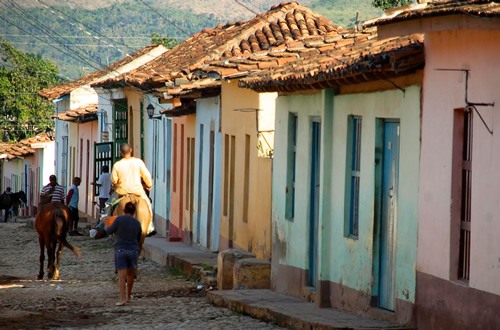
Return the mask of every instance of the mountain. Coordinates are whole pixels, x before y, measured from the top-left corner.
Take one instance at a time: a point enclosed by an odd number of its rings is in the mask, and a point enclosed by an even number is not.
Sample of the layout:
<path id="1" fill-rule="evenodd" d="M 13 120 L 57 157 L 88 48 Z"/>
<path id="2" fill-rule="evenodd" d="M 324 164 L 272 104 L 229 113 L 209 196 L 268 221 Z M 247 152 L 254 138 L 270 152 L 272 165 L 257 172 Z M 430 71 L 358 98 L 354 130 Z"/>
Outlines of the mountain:
<path id="1" fill-rule="evenodd" d="M 110 0 L 105 1 L 87 0 L 67 0 L 63 2 L 59 0 L 1 0 L 0 5 L 0 24 L 3 24 L 1 38 L 7 39 L 17 48 L 23 51 L 38 54 L 51 60 L 59 66 L 61 75 L 69 79 L 74 79 L 82 75 L 103 67 L 150 43 L 152 34 L 166 36 L 180 41 L 206 27 L 213 27 L 220 23 L 224 24 L 228 22 L 248 19 L 282 1 L 276 0 Z M 300 3 L 325 16 L 335 23 L 346 27 L 355 25 L 356 12 L 360 12 L 359 21 L 376 16 L 381 12 L 372 7 L 369 0 L 304 0 Z"/>

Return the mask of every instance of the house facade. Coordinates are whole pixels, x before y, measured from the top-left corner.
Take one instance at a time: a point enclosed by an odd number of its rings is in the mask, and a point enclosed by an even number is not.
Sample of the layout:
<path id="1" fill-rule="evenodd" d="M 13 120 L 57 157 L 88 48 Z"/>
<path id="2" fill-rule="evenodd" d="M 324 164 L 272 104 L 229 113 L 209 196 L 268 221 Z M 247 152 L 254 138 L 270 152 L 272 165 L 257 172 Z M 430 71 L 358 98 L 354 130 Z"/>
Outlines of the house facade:
<path id="1" fill-rule="evenodd" d="M 37 213 L 37 209 L 39 200 L 39 194 L 43 186 L 49 183 L 49 175 L 53 172 L 54 165 L 55 143 L 52 136 L 50 136 L 46 133 L 40 133 L 33 137 L 25 139 L 17 143 L 11 144 L 6 144 L 0 147 L 1 179 L 2 193 L 9 186 L 13 192 L 17 192 L 21 190 L 25 192 L 27 199 L 26 205 L 19 209 L 19 215 L 26 216 L 33 216 Z"/>
<path id="2" fill-rule="evenodd" d="M 77 176 L 81 178 L 79 209 L 83 216 L 96 219 L 99 211 L 96 204 L 98 189 L 90 184 L 97 180 L 103 165 L 107 165 L 111 167 L 117 156 L 114 144 L 123 142 L 128 131 L 124 131 L 124 120 L 112 116 L 117 112 L 121 115 L 128 115 L 128 108 L 117 102 L 108 95 L 100 95 L 91 84 L 111 78 L 136 68 L 166 51 L 166 48 L 160 45 L 150 45 L 103 69 L 92 73 L 76 80 L 47 88 L 38 92 L 41 96 L 55 103 L 56 133 L 56 162 L 55 171 L 59 184 L 70 187 L 73 177 Z"/>
<path id="3" fill-rule="evenodd" d="M 310 48 L 326 49 L 318 52 L 311 51 L 278 68 L 256 73 L 242 80 L 240 85 L 260 92 L 277 91 L 275 146 L 273 163 L 272 216 L 273 221 L 272 288 L 280 292 L 301 296 L 314 301 L 321 307 L 332 307 L 408 324 L 414 323 L 417 245 L 420 126 L 419 122 L 423 59 L 423 44 L 420 35 L 382 39 L 373 30 L 332 32 L 313 42 L 303 41 Z"/>
<path id="4" fill-rule="evenodd" d="M 257 93 L 253 91 L 239 88 L 236 81 L 222 82 L 221 90 L 223 147 L 222 168 L 223 174 L 221 199 L 222 203 L 220 239 L 219 246 L 221 251 L 230 248 L 237 248 L 253 253 L 258 259 L 269 260 L 271 256 L 271 184 L 272 158 L 259 156 L 259 130 L 274 131 L 274 117 L 276 93 Z"/>
<path id="5" fill-rule="evenodd" d="M 500 225 L 494 216 L 499 212 L 497 199 L 498 189 L 496 168 L 498 164 L 497 108 L 499 103 L 500 65 L 498 58 L 500 51 L 500 7 L 498 3 L 481 1 L 472 3 L 455 1 L 446 3 L 424 3 L 414 7 L 400 8 L 398 13 L 386 19 L 381 18 L 372 23 L 378 25 L 379 33 L 386 35 L 421 32 L 425 35 L 425 61 L 422 100 L 422 131 L 420 173 L 417 270 L 417 326 L 424 328 L 498 328 L 500 324 L 500 262 L 494 252 L 500 250 L 498 236 Z"/>
<path id="6" fill-rule="evenodd" d="M 153 90 L 167 102 L 174 98 L 179 99 L 181 109 L 196 100 L 196 116 L 192 113 L 175 112 L 165 115 L 173 117 L 172 173 L 179 173 L 172 176 L 170 224 L 170 239 L 175 240 L 179 239 L 195 243 L 206 249 L 217 251 L 230 247 L 235 247 L 254 253 L 260 258 L 267 260 L 270 256 L 271 246 L 270 222 L 271 164 L 274 124 L 274 96 L 270 97 L 237 88 L 237 76 L 226 76 L 227 70 L 220 70 L 211 78 L 210 63 L 240 57 L 241 63 L 231 63 L 226 69 L 244 76 L 256 68 L 244 66 L 246 59 L 253 56 L 266 54 L 276 47 L 276 54 L 287 55 L 286 50 L 304 36 L 315 36 L 339 28 L 326 19 L 293 2 L 273 6 L 270 10 L 244 22 L 231 23 L 200 31 L 147 65 L 120 77 L 112 79 L 111 83 L 129 83 L 143 89 Z M 294 56 L 283 56 L 279 63 L 285 63 Z M 233 82 L 226 85 L 219 79 L 223 76 Z"/>

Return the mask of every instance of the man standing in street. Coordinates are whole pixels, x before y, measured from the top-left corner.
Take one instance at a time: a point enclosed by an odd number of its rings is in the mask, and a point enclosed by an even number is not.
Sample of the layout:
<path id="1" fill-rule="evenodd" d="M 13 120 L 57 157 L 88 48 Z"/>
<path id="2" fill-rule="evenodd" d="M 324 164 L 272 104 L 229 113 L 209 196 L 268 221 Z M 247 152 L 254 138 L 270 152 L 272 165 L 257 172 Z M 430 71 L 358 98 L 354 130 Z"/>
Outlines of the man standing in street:
<path id="1" fill-rule="evenodd" d="M 79 194 L 79 188 L 78 188 L 81 183 L 81 177 L 74 177 L 72 186 L 70 188 L 66 197 L 66 202 L 70 211 L 70 217 L 68 233 L 71 236 L 82 236 L 82 234 L 78 232 L 78 228 L 79 216 L 78 212 Z"/>
<path id="2" fill-rule="evenodd" d="M 109 171 L 109 166 L 107 165 L 103 165 L 101 169 L 101 174 L 95 184 L 97 186 L 100 188 L 98 198 L 99 198 L 99 202 L 100 212 L 102 213 L 104 210 L 105 206 L 105 202 L 110 198 L 111 188 L 111 183 Z"/>

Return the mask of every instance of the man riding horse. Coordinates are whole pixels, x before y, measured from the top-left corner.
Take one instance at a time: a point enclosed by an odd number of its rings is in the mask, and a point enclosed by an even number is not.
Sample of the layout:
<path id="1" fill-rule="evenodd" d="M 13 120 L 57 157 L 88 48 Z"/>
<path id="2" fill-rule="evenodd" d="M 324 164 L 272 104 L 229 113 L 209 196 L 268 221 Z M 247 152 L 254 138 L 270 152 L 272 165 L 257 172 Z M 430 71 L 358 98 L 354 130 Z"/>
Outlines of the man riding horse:
<path id="1" fill-rule="evenodd" d="M 151 221 L 152 217 L 152 209 L 150 201 L 143 186 L 142 182 L 144 182 L 146 188 L 150 190 L 152 186 L 152 181 L 151 174 L 142 160 L 132 156 L 132 150 L 131 146 L 127 144 L 123 144 L 120 149 L 122 159 L 115 163 L 112 169 L 111 176 L 111 181 L 115 191 L 111 199 L 115 205 L 118 198 L 129 196 L 136 196 L 141 199 L 142 203 L 147 204 L 149 223 L 147 229 L 146 234 L 150 235 L 155 233 L 153 222 Z M 138 217 L 143 218 L 139 213 Z M 140 221 L 142 225 L 144 222 Z"/>
<path id="2" fill-rule="evenodd" d="M 45 204 L 49 202 L 58 202 L 64 204 L 65 195 L 65 188 L 57 183 L 57 177 L 54 175 L 50 175 L 49 180 L 49 184 L 43 187 L 41 194 L 41 204 Z"/>

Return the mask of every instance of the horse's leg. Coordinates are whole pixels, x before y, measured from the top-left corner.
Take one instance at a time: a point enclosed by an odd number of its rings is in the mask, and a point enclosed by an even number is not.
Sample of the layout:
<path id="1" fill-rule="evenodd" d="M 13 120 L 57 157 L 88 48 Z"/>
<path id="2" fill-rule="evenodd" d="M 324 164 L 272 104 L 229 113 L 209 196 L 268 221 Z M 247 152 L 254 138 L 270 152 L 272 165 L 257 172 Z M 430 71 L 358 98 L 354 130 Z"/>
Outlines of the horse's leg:
<path id="1" fill-rule="evenodd" d="M 54 264 L 55 254 L 56 242 L 53 242 L 52 238 L 48 244 L 47 244 L 48 264 L 48 277 L 49 279 L 53 279 L 54 273 Z"/>
<path id="2" fill-rule="evenodd" d="M 56 257 L 55 269 L 54 271 L 53 280 L 59 280 L 59 275 L 60 261 L 62 254 L 63 243 L 59 242 Z"/>
<path id="3" fill-rule="evenodd" d="M 45 253 L 44 255 L 45 246 L 44 241 L 41 235 L 39 235 L 39 241 L 40 253 L 39 258 L 40 264 L 39 273 L 37 278 L 40 280 L 42 280 L 44 275 L 44 267 Z"/>

